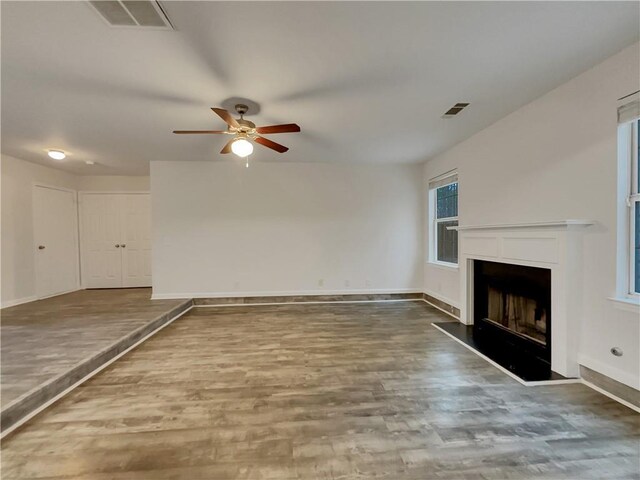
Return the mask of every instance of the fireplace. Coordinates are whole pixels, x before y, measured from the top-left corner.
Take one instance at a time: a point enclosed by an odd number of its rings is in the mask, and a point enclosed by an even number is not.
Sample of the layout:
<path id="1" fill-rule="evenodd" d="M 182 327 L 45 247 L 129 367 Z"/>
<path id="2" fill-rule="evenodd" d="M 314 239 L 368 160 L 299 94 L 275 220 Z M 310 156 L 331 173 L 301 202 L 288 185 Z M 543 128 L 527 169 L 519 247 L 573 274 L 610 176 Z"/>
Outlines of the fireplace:
<path id="1" fill-rule="evenodd" d="M 522 223 L 470 225 L 463 224 L 457 227 L 459 235 L 460 300 L 460 322 L 465 328 L 464 337 L 475 338 L 475 322 L 479 323 L 480 336 L 493 350 L 493 354 L 500 355 L 500 348 L 488 333 L 492 332 L 507 339 L 506 344 L 513 351 L 519 342 L 532 354 L 533 361 L 522 360 L 523 365 L 537 364 L 547 365 L 550 360 L 551 368 L 547 380 L 557 374 L 566 380 L 579 377 L 578 349 L 581 327 L 582 307 L 583 237 L 586 231 L 593 222 L 586 220 L 559 220 Z M 504 331 L 503 327 L 509 327 L 508 320 L 497 321 L 500 326 L 484 320 L 489 313 L 480 314 L 483 308 L 481 296 L 476 296 L 476 267 L 480 276 L 487 273 L 481 262 L 486 265 L 491 262 L 509 266 L 525 265 L 536 268 L 533 272 L 543 271 L 540 278 L 534 273 L 533 277 L 523 274 L 534 293 L 532 299 L 546 305 L 544 316 L 546 327 L 542 328 L 542 312 L 538 311 L 538 325 L 521 326 L 514 334 Z M 540 374 L 527 377 L 534 381 L 544 379 L 545 375 Z M 482 278 L 478 278 L 478 292 L 483 292 Z M 542 285 L 544 289 L 541 296 L 534 292 Z M 519 354 L 517 346 L 509 362 Z M 475 350 L 479 350 L 475 344 L 467 346 Z M 499 288 L 504 280 L 495 282 Z M 504 278 L 503 271 L 496 276 Z M 512 288 L 512 281 L 506 286 Z"/>
<path id="2" fill-rule="evenodd" d="M 551 270 L 542 268 L 478 260 L 474 260 L 473 277 L 473 307 L 474 317 L 473 336 L 475 341 L 485 354 L 507 368 L 515 372 L 523 373 L 527 376 L 533 372 L 550 371 L 551 365 Z"/>

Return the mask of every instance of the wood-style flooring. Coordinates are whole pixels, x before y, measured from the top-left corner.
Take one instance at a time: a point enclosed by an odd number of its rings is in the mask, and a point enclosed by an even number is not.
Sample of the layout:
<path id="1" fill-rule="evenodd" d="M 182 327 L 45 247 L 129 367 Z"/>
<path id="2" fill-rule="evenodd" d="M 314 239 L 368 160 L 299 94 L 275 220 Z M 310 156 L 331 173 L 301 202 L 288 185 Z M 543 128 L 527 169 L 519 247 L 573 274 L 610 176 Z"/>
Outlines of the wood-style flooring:
<path id="1" fill-rule="evenodd" d="M 1 325 L 1 362 L 0 366 L 1 390 L 1 406 L 5 406 L 24 394 L 72 368 L 82 360 L 95 354 L 119 339 L 180 304 L 182 300 L 151 300 L 151 288 L 135 288 L 133 289 L 83 290 L 3 309 L 0 311 Z"/>
<path id="2" fill-rule="evenodd" d="M 430 325 L 447 317 L 422 302 L 196 308 L 183 316 L 5 439 L 2 446 L 2 479 L 183 479 L 187 480 L 264 479 L 416 479 L 632 479 L 640 477 L 640 415 L 581 384 L 525 388 Z"/>

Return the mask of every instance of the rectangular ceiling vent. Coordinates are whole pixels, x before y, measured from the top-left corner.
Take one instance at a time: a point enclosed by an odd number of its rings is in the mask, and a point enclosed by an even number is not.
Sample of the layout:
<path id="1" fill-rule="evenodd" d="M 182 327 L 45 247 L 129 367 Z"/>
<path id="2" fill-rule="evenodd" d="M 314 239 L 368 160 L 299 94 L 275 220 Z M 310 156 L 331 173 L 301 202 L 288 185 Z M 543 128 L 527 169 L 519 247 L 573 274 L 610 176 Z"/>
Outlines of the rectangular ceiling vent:
<path id="1" fill-rule="evenodd" d="M 150 0 L 105 0 L 103 1 L 88 1 L 91 5 L 109 25 L 119 27 L 139 27 L 159 29 L 174 29 L 166 14 L 158 1 Z"/>
<path id="2" fill-rule="evenodd" d="M 457 115 L 470 104 L 468 103 L 456 103 L 455 105 L 445 112 L 442 118 L 449 118 L 453 117 Z"/>

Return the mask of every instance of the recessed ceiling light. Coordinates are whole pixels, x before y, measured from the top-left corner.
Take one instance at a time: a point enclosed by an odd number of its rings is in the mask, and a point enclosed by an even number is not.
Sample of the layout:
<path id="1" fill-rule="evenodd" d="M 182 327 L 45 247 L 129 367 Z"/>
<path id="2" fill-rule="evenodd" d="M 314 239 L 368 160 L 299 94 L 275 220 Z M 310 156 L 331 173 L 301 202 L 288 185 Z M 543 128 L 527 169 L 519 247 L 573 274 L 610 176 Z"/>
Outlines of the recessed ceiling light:
<path id="1" fill-rule="evenodd" d="M 84 164 L 90 165 L 94 165 L 95 162 L 93 161 L 88 160 L 84 162 L 86 163 Z"/>
<path id="2" fill-rule="evenodd" d="M 66 158 L 66 154 L 62 151 L 58 150 L 48 150 L 48 156 L 53 159 L 58 160 L 62 160 Z"/>

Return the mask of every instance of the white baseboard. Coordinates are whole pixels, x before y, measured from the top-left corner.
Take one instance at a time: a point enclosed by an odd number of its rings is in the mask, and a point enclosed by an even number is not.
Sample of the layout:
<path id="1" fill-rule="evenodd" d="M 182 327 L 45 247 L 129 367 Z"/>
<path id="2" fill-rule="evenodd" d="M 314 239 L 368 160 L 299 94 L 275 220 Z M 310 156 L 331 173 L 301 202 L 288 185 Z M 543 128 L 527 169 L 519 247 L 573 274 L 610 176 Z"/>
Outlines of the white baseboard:
<path id="1" fill-rule="evenodd" d="M 460 309 L 460 307 L 459 302 L 455 301 L 444 296 L 438 293 L 426 290 L 423 290 L 423 293 L 443 302 L 453 307 Z"/>
<path id="2" fill-rule="evenodd" d="M 640 408 L 613 394 L 594 384 L 583 379 L 581 379 L 581 383 L 592 389 L 633 410 L 640 413 Z"/>
<path id="3" fill-rule="evenodd" d="M 460 321 L 459 317 L 455 316 L 454 314 L 443 309 L 437 305 L 434 304 L 425 299 L 422 299 L 423 301 L 431 306 L 444 313 L 450 316 L 455 319 L 455 320 Z"/>
<path id="4" fill-rule="evenodd" d="M 58 296 L 67 294 L 82 290 L 84 290 L 84 288 L 78 287 L 65 291 L 42 297 L 37 298 L 37 300 L 41 300 L 49 298 L 57 297 Z"/>
<path id="5" fill-rule="evenodd" d="M 337 290 L 314 290 L 292 291 L 273 291 L 225 292 L 208 292 L 186 293 L 153 293 L 151 299 L 173 299 L 206 298 L 243 297 L 260 297 L 283 296 L 305 296 L 328 295 L 347 295 L 380 294 L 422 293 L 420 288 L 406 288 L 404 289 L 371 289 Z"/>
<path id="6" fill-rule="evenodd" d="M 34 296 L 28 296 L 30 297 L 25 297 L 18 299 L 5 301 L 0 304 L 0 308 L 5 308 L 15 306 L 33 301 L 38 300 L 38 297 Z"/>
<path id="7" fill-rule="evenodd" d="M 578 355 L 578 363 L 588 368 L 637 390 L 640 390 L 640 379 L 633 375 L 587 356 L 583 354 Z"/>
<path id="8" fill-rule="evenodd" d="M 66 294 L 75 292 L 84 289 L 80 287 L 75 287 L 75 288 L 65 291 L 43 297 L 39 297 L 35 295 L 19 299 L 6 301 L 1 303 L 0 308 L 5 308 L 15 306 L 22 304 L 44 299 L 51 298 Z"/>
<path id="9" fill-rule="evenodd" d="M 210 304 L 194 305 L 193 308 L 214 308 L 237 307 L 275 306 L 278 305 L 316 305 L 320 304 L 324 305 L 331 304 L 338 304 L 387 303 L 414 302 L 422 302 L 423 300 L 419 298 L 412 298 L 408 299 L 396 299 L 374 300 L 346 300 L 324 301 L 287 302 L 271 302 L 249 303 L 234 303 Z"/>

